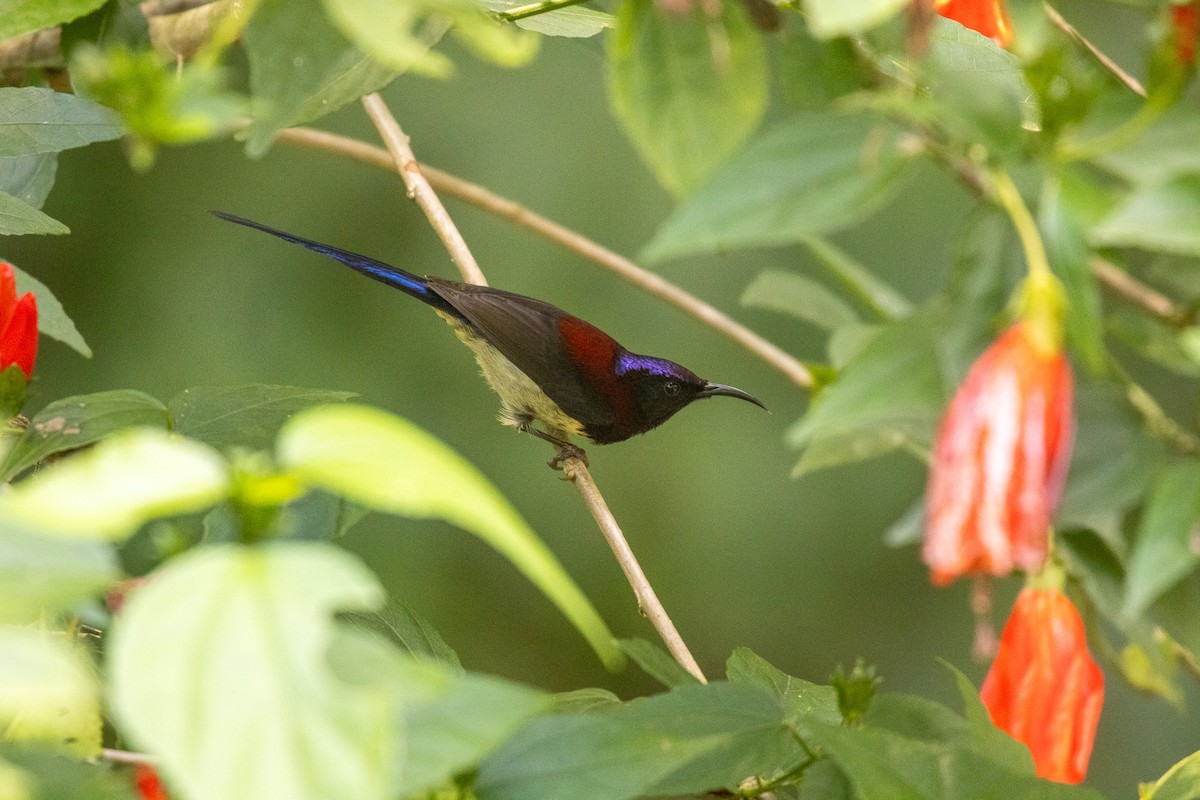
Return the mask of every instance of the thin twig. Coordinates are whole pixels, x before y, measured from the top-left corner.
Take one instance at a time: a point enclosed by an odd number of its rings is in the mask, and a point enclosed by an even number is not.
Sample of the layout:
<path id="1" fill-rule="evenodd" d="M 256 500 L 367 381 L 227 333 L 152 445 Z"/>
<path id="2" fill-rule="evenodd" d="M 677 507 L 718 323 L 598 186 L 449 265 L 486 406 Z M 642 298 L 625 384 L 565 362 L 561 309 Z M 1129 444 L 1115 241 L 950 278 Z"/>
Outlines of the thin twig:
<path id="1" fill-rule="evenodd" d="M 807 389 L 813 385 L 812 375 L 800 361 L 714 307 L 658 275 L 642 268 L 630 260 L 588 238 L 488 189 L 427 165 L 419 164 L 420 169 L 431 185 L 442 191 L 530 230 L 616 273 L 624 279 L 666 301 L 716 330 L 762 359 L 798 386 Z M 279 132 L 278 139 L 292 144 L 338 153 L 390 171 L 395 169 L 393 159 L 386 151 L 355 139 L 310 128 L 289 128 Z"/>
<path id="2" fill-rule="evenodd" d="M 1082 45 L 1106 68 L 1132 91 L 1144 98 L 1147 97 L 1147 91 L 1138 79 L 1123 69 L 1093 43 L 1083 35 L 1072 25 L 1054 8 L 1048 3 L 1043 3 L 1043 7 L 1048 18 L 1059 28 Z"/>
<path id="3" fill-rule="evenodd" d="M 641 611 L 650 621 L 677 662 L 702 683 L 707 683 L 705 676 L 659 600 L 616 521 L 583 462 L 578 457 L 566 458 L 563 465 L 567 477 L 574 482 L 615 556 L 628 581 L 633 589 Z"/>
<path id="4" fill-rule="evenodd" d="M 106 760 L 119 763 L 154 765 L 158 762 L 155 757 L 148 754 L 109 748 L 105 748 L 101 750 L 101 756 Z"/>
<path id="5" fill-rule="evenodd" d="M 442 241 L 465 281 L 479 285 L 487 285 L 487 281 L 457 228 L 422 172 L 408 143 L 408 139 L 378 94 L 372 93 L 361 98 L 363 105 L 385 142 L 392 157 L 395 171 L 399 173 L 408 190 L 408 194 L 419 206 Z"/>
<path id="6" fill-rule="evenodd" d="M 683 667 L 703 682 L 704 676 L 654 592 L 583 461 L 576 456 L 564 460 L 564 471 L 577 488 L 613 551 L 634 592 L 639 604 L 672 654 Z M 408 139 L 389 110 L 376 93 L 363 97 L 363 104 L 374 123 L 389 145 L 395 170 L 399 171 L 409 190 L 410 195 L 422 209 L 468 281 L 481 285 L 487 284 L 460 233 L 425 177 L 408 144 Z"/>
<path id="7" fill-rule="evenodd" d="M 1187 324 L 1190 315 L 1178 306 L 1167 296 L 1136 280 L 1127 272 L 1103 258 L 1096 256 L 1089 259 L 1089 266 L 1092 272 L 1102 284 L 1114 294 L 1140 307 L 1170 324 L 1175 325 Z"/>

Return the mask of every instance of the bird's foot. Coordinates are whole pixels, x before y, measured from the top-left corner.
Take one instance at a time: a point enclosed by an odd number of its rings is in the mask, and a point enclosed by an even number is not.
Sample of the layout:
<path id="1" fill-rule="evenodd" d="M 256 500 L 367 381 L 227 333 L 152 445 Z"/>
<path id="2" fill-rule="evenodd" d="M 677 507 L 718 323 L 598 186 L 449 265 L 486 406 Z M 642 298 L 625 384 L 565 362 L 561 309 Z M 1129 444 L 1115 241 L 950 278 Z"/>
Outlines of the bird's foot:
<path id="1" fill-rule="evenodd" d="M 561 442 L 555 456 L 547 462 L 552 469 L 559 470 L 564 470 L 564 462 L 570 459 L 577 459 L 582 462 L 585 467 L 590 467 L 586 452 L 581 448 L 571 443 Z"/>

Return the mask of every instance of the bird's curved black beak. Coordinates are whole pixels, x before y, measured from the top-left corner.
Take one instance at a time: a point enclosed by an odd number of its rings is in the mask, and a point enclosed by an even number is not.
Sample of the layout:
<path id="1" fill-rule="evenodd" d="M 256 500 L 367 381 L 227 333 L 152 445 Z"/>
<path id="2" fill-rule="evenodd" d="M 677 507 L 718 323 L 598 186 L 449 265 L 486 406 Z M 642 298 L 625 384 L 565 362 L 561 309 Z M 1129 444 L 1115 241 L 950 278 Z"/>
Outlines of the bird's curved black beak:
<path id="1" fill-rule="evenodd" d="M 742 390 L 732 386 L 708 382 L 706 382 L 704 386 L 697 394 L 697 398 L 705 398 L 715 396 L 726 396 L 739 398 L 756 405 L 765 410 L 769 411 L 763 403 L 753 396 Z"/>

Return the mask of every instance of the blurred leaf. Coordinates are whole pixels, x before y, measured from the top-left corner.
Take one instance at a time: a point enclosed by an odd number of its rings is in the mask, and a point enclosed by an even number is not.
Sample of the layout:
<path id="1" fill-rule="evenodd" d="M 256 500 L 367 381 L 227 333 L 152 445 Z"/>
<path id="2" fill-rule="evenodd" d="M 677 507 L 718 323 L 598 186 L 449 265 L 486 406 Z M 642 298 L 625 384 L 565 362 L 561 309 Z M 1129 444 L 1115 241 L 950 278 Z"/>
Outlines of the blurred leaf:
<path id="1" fill-rule="evenodd" d="M 801 275 L 774 270 L 768 270 L 759 274 L 743 293 L 740 301 L 743 305 L 768 309 L 791 315 L 823 329 L 828 330 L 857 322 L 859 317 L 845 302 L 821 285 Z"/>
<path id="2" fill-rule="evenodd" d="M 0 626 L 0 724 L 5 742 L 47 742 L 74 756 L 91 758 L 99 755 L 101 743 L 100 697 L 91 666 L 82 652 L 73 648 L 62 635 L 26 628 Z"/>
<path id="3" fill-rule="evenodd" d="M 4 4 L 0 18 L 0 41 L 64 23 L 88 14 L 103 4 L 106 0 L 10 0 Z"/>
<path id="4" fill-rule="evenodd" d="M 118 118 L 112 111 L 92 101 L 75 95 L 58 93 L 46 88 L 25 87 L 21 88 L 0 88 L 0 156 L 19 156 L 54 152 L 116 138 L 123 133 Z"/>
<path id="5" fill-rule="evenodd" d="M 844 0 L 803 0 L 803 5 L 807 18 L 808 25 L 814 36 L 824 39 L 858 33 L 874 27 L 890 19 L 907 6 L 907 0 L 858 0 L 849 3 Z"/>
<path id="6" fill-rule="evenodd" d="M 14 265 L 14 273 L 18 294 L 33 291 L 37 299 L 39 331 L 63 343 L 85 357 L 90 359 L 92 352 L 59 301 L 54 295 L 51 290 L 35 278 Z"/>
<path id="7" fill-rule="evenodd" d="M 697 679 L 677 662 L 661 647 L 647 640 L 640 638 L 627 638 L 618 640 L 621 649 L 649 676 L 667 688 L 671 688 L 681 685 L 698 683 Z"/>
<path id="8" fill-rule="evenodd" d="M 1092 229 L 1093 244 L 1104 246 L 1127 246 L 1151 251 L 1200 256 L 1200 173 L 1190 173 L 1171 178 L 1165 182 L 1135 186 L 1127 198 L 1118 205 L 1114 212 Z"/>
<path id="9" fill-rule="evenodd" d="M 201 510 L 225 498 L 230 486 L 225 463 L 211 448 L 152 428 L 140 428 L 118 432 L 88 451 L 53 464 L 18 485 L 0 499 L 0 508 L 12 517 L 48 531 L 83 538 L 123 539 L 135 532 L 142 524 L 156 518 Z"/>
<path id="10" fill-rule="evenodd" d="M 126 771 L 115 769 L 103 763 L 90 763 L 56 753 L 49 749 L 20 744 L 0 746 L 0 796 L 6 800 L 115 800 L 138 800 Z M 29 793 L 11 794 L 12 783 L 5 782 L 5 773 L 10 770 L 14 772 L 19 783 Z"/>
<path id="11" fill-rule="evenodd" d="M 1200 462 L 1190 460 L 1165 469 L 1155 480 L 1129 559 L 1124 614 L 1131 618 L 1141 615 L 1160 595 L 1193 570 L 1200 561 L 1197 551 L 1197 541 L 1200 531 Z"/>
<path id="12" fill-rule="evenodd" d="M 786 98 L 794 106 L 809 109 L 827 108 L 834 100 L 859 90 L 867 79 L 863 63 L 859 58 L 852 39 L 845 36 L 822 42 L 813 36 L 806 25 L 795 15 L 785 15 L 786 34 L 778 39 L 779 78 Z"/>
<path id="13" fill-rule="evenodd" d="M 70 232 L 65 225 L 46 215 L 33 206 L 7 193 L 0 191 L 0 235 L 58 235 Z"/>
<path id="14" fill-rule="evenodd" d="M 1059 525 L 1089 528 L 1102 532 L 1111 544 L 1123 540 L 1119 531 L 1119 521 L 1127 510 L 1141 502 L 1163 454 L 1160 442 L 1148 436 L 1141 419 L 1129 404 L 1122 391 L 1111 384 L 1083 382 L 1075 387 L 1076 431 L 1072 458 L 1056 520 Z"/>
<path id="15" fill-rule="evenodd" d="M 383 601 L 383 591 L 372 574 L 351 555 L 325 544 L 276 543 L 253 548 L 225 545 L 198 548 L 172 560 L 129 597 L 115 623 L 109 650 L 110 702 L 125 734 L 157 757 L 162 773 L 189 800 L 260 800 L 264 798 L 387 798 L 401 768 L 395 698 L 375 688 L 347 683 L 327 664 L 327 653 L 336 636 L 332 612 L 374 607 Z"/>
<path id="16" fill-rule="evenodd" d="M 462 670 L 458 656 L 429 622 L 406 605 L 392 600 L 382 609 L 377 611 L 357 612 L 344 615 L 345 620 L 359 627 L 379 634 L 399 645 L 410 655 L 433 660 L 455 670 Z"/>
<path id="17" fill-rule="evenodd" d="M 166 407 L 157 399 L 136 390 L 115 390 L 65 398 L 52 402 L 35 415 L 14 443 L 0 465 L 0 479 L 7 481 L 51 455 L 89 445 L 118 430 L 140 426 L 167 426 L 169 419 Z"/>
<path id="18" fill-rule="evenodd" d="M 695 5 L 682 13 L 670 13 L 651 0 L 622 0 L 617 7 L 617 27 L 610 39 L 608 66 L 609 97 L 615 114 L 644 160 L 649 164 L 661 184 L 678 198 L 693 191 L 755 131 L 767 107 L 768 75 L 762 41 L 739 2 L 721 3 L 719 17 Z"/>
<path id="19" fill-rule="evenodd" d="M 840 372 L 836 381 L 817 396 L 806 415 L 787 432 L 789 445 L 806 449 L 792 474 L 799 475 L 828 466 L 860 460 L 882 454 L 910 442 L 922 445 L 930 440 L 944 402 L 934 338 L 938 326 L 934 314 L 920 312 L 910 317 L 881 327 L 874 337 Z"/>
<path id="20" fill-rule="evenodd" d="M 866 113 L 801 112 L 763 132 L 713 174 L 712 178 L 680 206 L 659 229 L 641 256 L 649 262 L 702 253 L 721 252 L 736 248 L 786 245 L 816 235 L 840 229 L 868 215 L 892 196 L 910 161 L 899 153 L 896 130 Z"/>
<path id="21" fill-rule="evenodd" d="M 1089 265 L 1090 252 L 1086 239 L 1087 226 L 1078 209 L 1078 196 L 1088 191 L 1089 185 L 1082 180 L 1066 175 L 1046 179 L 1038 207 L 1038 224 L 1043 236 L 1048 258 L 1067 293 L 1066 333 L 1073 349 L 1092 375 L 1102 375 L 1106 368 L 1106 351 L 1103 340 L 1102 310 L 1099 290 Z"/>
<path id="22" fill-rule="evenodd" d="M 621 701 L 615 694 L 608 690 L 596 688 L 588 688 L 559 693 L 553 696 L 553 710 L 558 713 L 581 713 L 609 709 L 620 705 Z"/>
<path id="23" fill-rule="evenodd" d="M 763 687 L 779 697 L 791 722 L 802 730 L 807 719 L 817 719 L 837 724 L 841 719 L 836 694 L 832 687 L 816 684 L 806 680 L 787 675 L 747 648 L 739 647 L 734 650 L 726 664 L 726 674 L 729 681 L 735 684 L 751 684 Z"/>
<path id="24" fill-rule="evenodd" d="M 357 395 L 350 392 L 265 384 L 198 387 L 187 389 L 168 402 L 177 432 L 216 447 L 237 447 L 259 450 L 270 450 L 280 428 L 299 411 L 317 405 L 346 401 Z"/>
<path id="25" fill-rule="evenodd" d="M 1200 752 L 1196 752 L 1176 763 L 1154 783 L 1140 785 L 1138 800 L 1195 800 L 1200 797 Z"/>
<path id="26" fill-rule="evenodd" d="M 920 65 L 920 79 L 927 87 L 936 125 L 957 139 L 960 146 L 982 144 L 997 152 L 1010 152 L 1019 148 L 1024 137 L 1023 122 L 1038 119 L 1032 91 L 1025 79 L 1019 60 L 990 39 L 951 20 L 936 17 L 930 29 L 928 52 Z"/>
<path id="27" fill-rule="evenodd" d="M 585 7 L 576 6 L 557 9 L 518 20 L 514 23 L 519 27 L 545 35 L 579 38 L 590 37 L 616 25 L 615 17 L 611 14 Z M 528 6 L 530 3 L 519 0 L 481 0 L 482 6 L 493 12 L 502 12 Z"/>
<path id="28" fill-rule="evenodd" d="M 1195 146 L 1195 142 L 1200 140 L 1200 108 L 1193 103 L 1179 103 L 1162 115 L 1144 134 L 1125 146 L 1103 153 L 1098 159 L 1101 164 L 1131 183 L 1162 184 L 1176 176 L 1200 173 L 1200 151 Z"/>
<path id="29" fill-rule="evenodd" d="M 718 787 L 737 787 L 742 780 L 780 762 L 790 754 L 798 764 L 802 756 L 785 723 L 783 710 L 777 700 L 758 686 L 717 683 L 681 686 L 668 693 L 639 699 L 594 713 L 557 714 L 534 720 L 481 765 L 475 788 L 479 800 L 562 800 L 569 797 L 618 798 L 700 793 Z"/>
<path id="30" fill-rule="evenodd" d="M 878 321 L 886 321 L 909 315 L 913 305 L 897 290 L 844 252 L 823 238 L 813 236 L 804 238 L 801 242 L 824 268 L 856 299 L 873 314 Z"/>
<path id="31" fill-rule="evenodd" d="M 610 668 L 621 664 L 622 656 L 605 624 L 549 551 L 496 488 L 468 462 L 437 439 L 403 419 L 369 407 L 347 404 L 317 407 L 298 414 L 282 428 L 277 447 L 278 462 L 302 480 L 379 511 L 419 518 L 441 518 L 472 532 L 503 554 L 568 617 Z"/>
<path id="32" fill-rule="evenodd" d="M 53 185 L 57 169 L 57 153 L 41 153 L 32 155 L 5 157 L 0 157 L 0 191 L 12 195 L 23 202 L 40 209 L 44 203 Z"/>
<path id="33" fill-rule="evenodd" d="M 1034 764 L 1029 748 L 995 726 L 988 710 L 982 701 L 979 690 L 962 672 L 948 662 L 942 662 L 953 675 L 964 706 L 964 715 L 967 721 L 973 748 L 981 753 L 986 754 L 998 763 L 1004 764 L 1021 773 L 1028 773 L 1034 771 Z"/>
<path id="34" fill-rule="evenodd" d="M 1188 340 L 1195 335 L 1189 333 L 1192 329 L 1180 330 L 1164 321 L 1141 312 L 1119 307 L 1106 320 L 1107 331 L 1115 338 L 1148 360 L 1175 373 L 1189 377 L 1200 377 L 1200 364 L 1188 349 L 1192 343 Z"/>
<path id="35" fill-rule="evenodd" d="M 254 120 L 247 133 L 247 154 L 258 158 L 265 153 L 278 129 L 309 122 L 386 85 L 398 74 L 393 68 L 381 66 L 355 47 L 327 22 L 320 0 L 264 0 L 254 13 L 243 34 L 243 43 L 249 58 L 251 88 L 255 103 Z"/>
<path id="36" fill-rule="evenodd" d="M 550 697 L 535 690 L 496 678 L 451 670 L 442 665 L 408 657 L 365 632 L 339 627 L 328 652 L 334 672 L 349 684 L 390 691 L 400 712 L 397 727 L 403 733 L 398 761 L 398 780 L 388 795 L 408 797 L 423 794 L 448 782 L 454 775 L 475 765 L 530 719 L 550 704 Z"/>
<path id="37" fill-rule="evenodd" d="M 83 599 L 94 595 L 117 581 L 121 574 L 113 549 L 101 543 L 69 540 L 44 535 L 6 519 L 0 519 L 0 623 L 32 623 L 48 612 L 57 612 Z"/>

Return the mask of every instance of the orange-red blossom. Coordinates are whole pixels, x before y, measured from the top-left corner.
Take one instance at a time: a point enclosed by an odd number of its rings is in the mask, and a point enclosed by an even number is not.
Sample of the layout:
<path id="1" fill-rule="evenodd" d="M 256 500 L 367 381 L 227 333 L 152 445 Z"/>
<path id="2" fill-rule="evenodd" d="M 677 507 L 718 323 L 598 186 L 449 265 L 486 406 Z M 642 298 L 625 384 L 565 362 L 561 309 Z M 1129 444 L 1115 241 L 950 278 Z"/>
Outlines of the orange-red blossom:
<path id="1" fill-rule="evenodd" d="M 1058 589 L 1026 588 L 1020 593 L 1001 636 L 997 655 L 983 683 L 980 695 L 995 725 L 1030 748 L 1038 776 L 1064 783 L 1080 783 L 1085 777 L 1104 698 L 1104 677 L 1088 650 L 1083 622 L 1070 600 Z"/>
<path id="2" fill-rule="evenodd" d="M 922 554 L 935 584 L 942 585 L 970 572 L 1005 576 L 1015 568 L 1033 572 L 1044 563 L 1048 547 L 1050 518 L 1056 506 L 1069 460 L 1073 430 L 1073 377 L 1060 345 L 1042 334 L 1038 326 L 1024 320 L 1011 326 L 974 363 L 946 412 L 935 441 L 927 497 L 927 522 Z"/>
<path id="3" fill-rule="evenodd" d="M 0 371 L 16 363 L 24 373 L 27 380 L 31 377 L 36 358 L 38 339 L 38 319 L 35 295 L 27 293 L 17 299 L 15 277 L 12 265 L 0 260 Z"/>
<path id="4" fill-rule="evenodd" d="M 942 16 L 956 21 L 964 26 L 992 39 L 1002 48 L 1011 43 L 1013 36 L 1013 27 L 1005 5 L 1004 0 L 935 0 L 935 10 Z"/>

